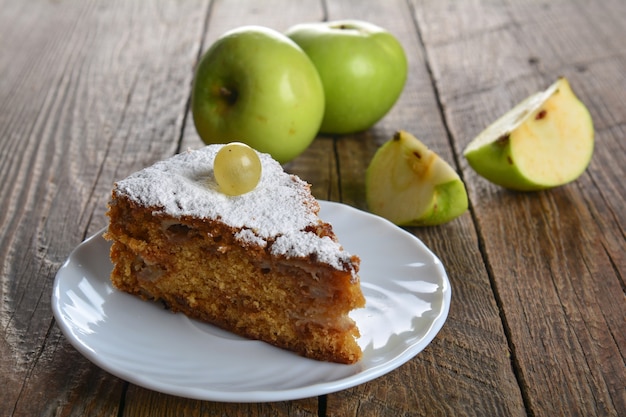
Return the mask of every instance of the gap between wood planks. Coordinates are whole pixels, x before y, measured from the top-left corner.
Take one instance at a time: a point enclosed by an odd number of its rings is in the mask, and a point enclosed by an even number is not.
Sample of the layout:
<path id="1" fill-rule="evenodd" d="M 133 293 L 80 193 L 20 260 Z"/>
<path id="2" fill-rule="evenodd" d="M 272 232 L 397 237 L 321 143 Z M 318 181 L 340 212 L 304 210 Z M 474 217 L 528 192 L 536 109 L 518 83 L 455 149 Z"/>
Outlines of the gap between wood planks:
<path id="1" fill-rule="evenodd" d="M 497 290 L 497 286 L 494 276 L 493 271 L 487 258 L 483 236 L 477 222 L 477 217 L 474 208 L 473 203 L 470 198 L 468 201 L 468 209 L 476 232 L 480 254 L 486 269 L 492 292 L 497 305 L 500 318 L 510 354 L 510 361 L 512 370 L 520 390 L 525 410 L 530 417 L 534 416 L 528 390 L 528 384 L 525 382 L 521 367 L 517 360 L 517 356 L 512 339 L 511 329 L 504 314 L 503 302 Z M 429 56 L 424 40 L 413 4 L 410 0 L 407 0 L 407 5 L 412 15 L 412 19 L 418 39 L 418 44 L 422 51 L 426 68 L 433 90 L 438 109 L 446 135 L 455 163 L 457 172 L 463 182 L 467 181 L 461 168 L 460 157 L 456 150 L 451 130 L 446 115 L 440 92 L 437 86 Z"/>

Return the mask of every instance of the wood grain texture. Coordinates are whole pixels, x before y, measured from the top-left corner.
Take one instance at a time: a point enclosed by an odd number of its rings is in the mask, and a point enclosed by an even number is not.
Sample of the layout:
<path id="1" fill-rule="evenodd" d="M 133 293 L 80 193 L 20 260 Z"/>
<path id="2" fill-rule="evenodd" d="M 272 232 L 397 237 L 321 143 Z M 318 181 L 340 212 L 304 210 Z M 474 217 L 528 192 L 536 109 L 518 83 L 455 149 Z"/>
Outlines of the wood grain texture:
<path id="1" fill-rule="evenodd" d="M 267 415 L 280 416 L 316 416 L 318 412 L 317 398 L 306 399 L 298 401 L 264 404 L 243 404 L 185 400 L 133 386 L 129 388 L 125 398 L 125 416 L 186 415 L 195 416 L 263 416 Z M 203 54 L 217 38 L 228 30 L 245 25 L 262 25 L 281 31 L 298 22 L 309 19 L 318 20 L 323 12 L 319 3 L 309 3 L 305 6 L 293 2 L 271 1 L 239 0 L 235 1 L 213 1 L 207 11 L 205 29 L 201 35 L 202 45 L 198 53 Z M 197 133 L 189 110 L 187 110 L 187 116 L 182 130 L 183 134 L 179 150 L 194 149 L 204 146 Z M 327 178 L 333 174 L 322 169 L 313 171 L 317 176 L 313 179 L 318 187 L 322 184 L 321 177 Z M 308 156 L 321 148 L 317 145 L 308 150 Z M 186 70 L 194 70 L 195 63 L 187 65 Z M 182 92 L 189 94 L 190 89 L 177 87 Z M 176 66 L 184 66 L 185 63 L 178 62 Z M 327 156 L 326 150 L 322 145 L 321 149 Z M 185 25 L 180 25 L 179 29 L 184 30 Z M 329 170 L 335 164 L 329 163 Z M 327 188 L 331 186 L 326 180 Z M 199 13 L 205 11 L 198 8 Z"/>
<path id="2" fill-rule="evenodd" d="M 481 179 L 462 161 L 463 175 L 466 180 L 481 242 L 510 340 L 514 363 L 529 413 L 536 415 L 621 415 L 626 409 L 624 350 L 625 343 L 624 254 L 625 197 L 624 174 L 623 130 L 626 113 L 623 94 L 626 78 L 616 68 L 624 68 L 625 47 L 614 35 L 624 32 L 626 11 L 623 3 L 603 2 L 598 6 L 582 2 L 524 2 L 493 4 L 482 2 L 432 2 L 415 2 L 417 20 L 420 25 L 447 122 L 453 135 L 457 154 L 484 127 L 532 92 L 545 88 L 560 75 L 568 77 L 582 101 L 590 108 L 596 129 L 596 151 L 588 171 L 576 182 L 557 189 L 538 193 L 514 193 L 505 191 Z M 459 19 L 448 18 L 451 10 Z"/>
<path id="3" fill-rule="evenodd" d="M 378 416 L 387 415 L 404 416 L 463 415 L 524 415 L 524 405 L 511 364 L 507 342 L 486 269 L 482 266 L 481 255 L 471 216 L 467 214 L 449 224 L 435 228 L 407 229 L 424 241 L 441 259 L 450 278 L 453 294 L 453 301 L 447 322 L 438 336 L 422 353 L 398 370 L 367 384 L 328 396 L 327 416 L 359 415 Z M 328 1 L 329 19 L 355 17 L 373 22 L 387 28 L 402 40 L 409 60 L 409 77 L 403 95 L 392 111 L 370 131 L 337 139 L 342 200 L 346 203 L 366 210 L 364 172 L 375 151 L 399 129 L 404 129 L 414 134 L 454 166 L 455 158 L 438 105 L 423 47 L 416 30 L 411 8 L 404 2 L 336 2 Z M 362 15 L 354 16 L 354 10 L 364 11 Z"/>
<path id="4" fill-rule="evenodd" d="M 88 0 L 77 2 L 0 0 L 0 303 L 0 416 L 394 416 L 495 415 L 626 416 L 626 178 L 624 138 L 626 134 L 626 3 L 621 0 L 586 2 L 582 0 L 331 0 L 304 2 L 281 0 L 108 1 Z M 386 27 L 400 39 L 408 54 L 410 69 L 408 83 L 397 105 L 372 130 L 344 136 L 320 135 L 303 154 L 284 167 L 311 183 L 314 196 L 365 209 L 365 170 L 376 150 L 399 129 L 409 130 L 458 170 L 467 187 L 471 209 L 456 220 L 438 227 L 407 229 L 435 252 L 447 269 L 453 292 L 449 318 L 435 340 L 411 361 L 377 380 L 328 396 L 276 403 L 238 404 L 191 400 L 153 392 L 116 378 L 86 360 L 64 339 L 49 310 L 53 278 L 75 245 L 106 225 L 105 208 L 114 181 L 183 149 L 204 146 L 196 132 L 188 109 L 192 74 L 198 58 L 223 31 L 247 24 L 260 24 L 283 31 L 295 23 L 357 17 Z M 474 136 L 524 97 L 547 86 L 563 74 L 592 113 L 597 143 L 589 168 L 576 182 L 536 194 L 508 192 L 475 175 L 461 153 Z"/>
<path id="5" fill-rule="evenodd" d="M 2 137 L 0 198 L 3 203 L 0 212 L 0 262 L 2 266 L 0 319 L 3 337 L 0 343 L 2 386 L 0 393 L 0 415 L 117 415 L 125 383 L 107 374 L 82 358 L 59 333 L 50 311 L 51 288 L 55 274 L 74 246 L 106 224 L 104 213 L 113 181 L 155 160 L 171 155 L 178 145 L 188 93 L 184 86 L 190 83 L 192 64 L 196 59 L 207 3 L 178 5 L 173 2 L 72 2 L 27 2 L 7 2 L 0 17 L 3 56 L 0 60 L 2 72 L 0 127 Z M 175 22 L 186 21 L 184 30 Z"/>

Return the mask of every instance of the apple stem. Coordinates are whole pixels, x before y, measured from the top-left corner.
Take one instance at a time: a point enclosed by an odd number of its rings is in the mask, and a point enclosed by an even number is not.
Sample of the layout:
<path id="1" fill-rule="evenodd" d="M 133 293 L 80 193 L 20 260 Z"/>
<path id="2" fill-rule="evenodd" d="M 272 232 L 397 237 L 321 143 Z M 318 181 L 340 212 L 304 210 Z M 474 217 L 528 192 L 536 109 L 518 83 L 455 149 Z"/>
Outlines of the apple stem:
<path id="1" fill-rule="evenodd" d="M 229 105 L 233 105 L 237 100 L 238 96 L 237 92 L 229 89 L 225 87 L 220 87 L 220 91 L 219 91 L 221 96 Z"/>

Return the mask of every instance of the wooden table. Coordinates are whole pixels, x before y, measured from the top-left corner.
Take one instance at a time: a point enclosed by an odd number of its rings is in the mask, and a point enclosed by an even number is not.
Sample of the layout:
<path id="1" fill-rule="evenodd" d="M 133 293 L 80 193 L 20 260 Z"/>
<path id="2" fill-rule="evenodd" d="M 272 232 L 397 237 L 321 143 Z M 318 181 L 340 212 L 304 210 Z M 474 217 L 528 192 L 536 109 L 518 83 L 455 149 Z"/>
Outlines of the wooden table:
<path id="1" fill-rule="evenodd" d="M 626 416 L 626 305 L 625 298 L 626 256 L 626 4 L 623 0 L 579 1 L 336 0 L 297 2 L 285 0 L 189 1 L 33 1 L 3 0 L 0 5 L 0 416 L 317 416 L 472 416 Z M 440 227 L 408 228 L 444 261 L 454 295 L 448 320 L 433 342 L 416 357 L 389 374 L 359 386 L 325 396 L 275 403 L 241 404 L 189 400 L 144 389 L 106 373 L 79 354 L 63 336 L 51 313 L 51 291 L 55 275 L 74 246 L 106 225 L 105 208 L 113 181 L 186 148 L 202 146 L 189 115 L 190 84 L 199 54 L 225 30 L 246 24 L 261 24 L 283 31 L 294 23 L 357 17 L 386 27 L 400 39 L 409 57 L 410 73 L 403 95 L 390 113 L 369 131 L 343 137 L 319 136 L 305 153 L 285 166 L 312 184 L 313 195 L 366 210 L 363 174 L 375 150 L 399 128 L 414 133 L 458 170 L 468 189 L 470 208 L 462 217 Z M 576 182 L 546 192 L 512 193 L 489 183 L 473 172 L 462 155 L 465 145 L 486 126 L 526 96 L 547 86 L 561 75 L 567 76 L 595 122 L 596 148 L 590 167 Z"/>

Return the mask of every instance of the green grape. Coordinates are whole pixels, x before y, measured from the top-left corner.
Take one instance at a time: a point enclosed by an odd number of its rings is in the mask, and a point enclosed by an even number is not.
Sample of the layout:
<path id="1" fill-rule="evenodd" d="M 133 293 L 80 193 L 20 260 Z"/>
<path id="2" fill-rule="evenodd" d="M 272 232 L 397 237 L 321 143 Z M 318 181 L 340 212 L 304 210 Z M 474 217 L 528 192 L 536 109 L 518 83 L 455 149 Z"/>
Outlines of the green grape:
<path id="1" fill-rule="evenodd" d="M 261 175 L 262 167 L 258 155 L 252 148 L 245 144 L 237 142 L 233 142 L 222 147 L 216 155 L 214 163 L 214 172 L 215 178 L 222 192 L 228 195 L 234 196 L 244 194 L 254 189 L 259 182 Z"/>

